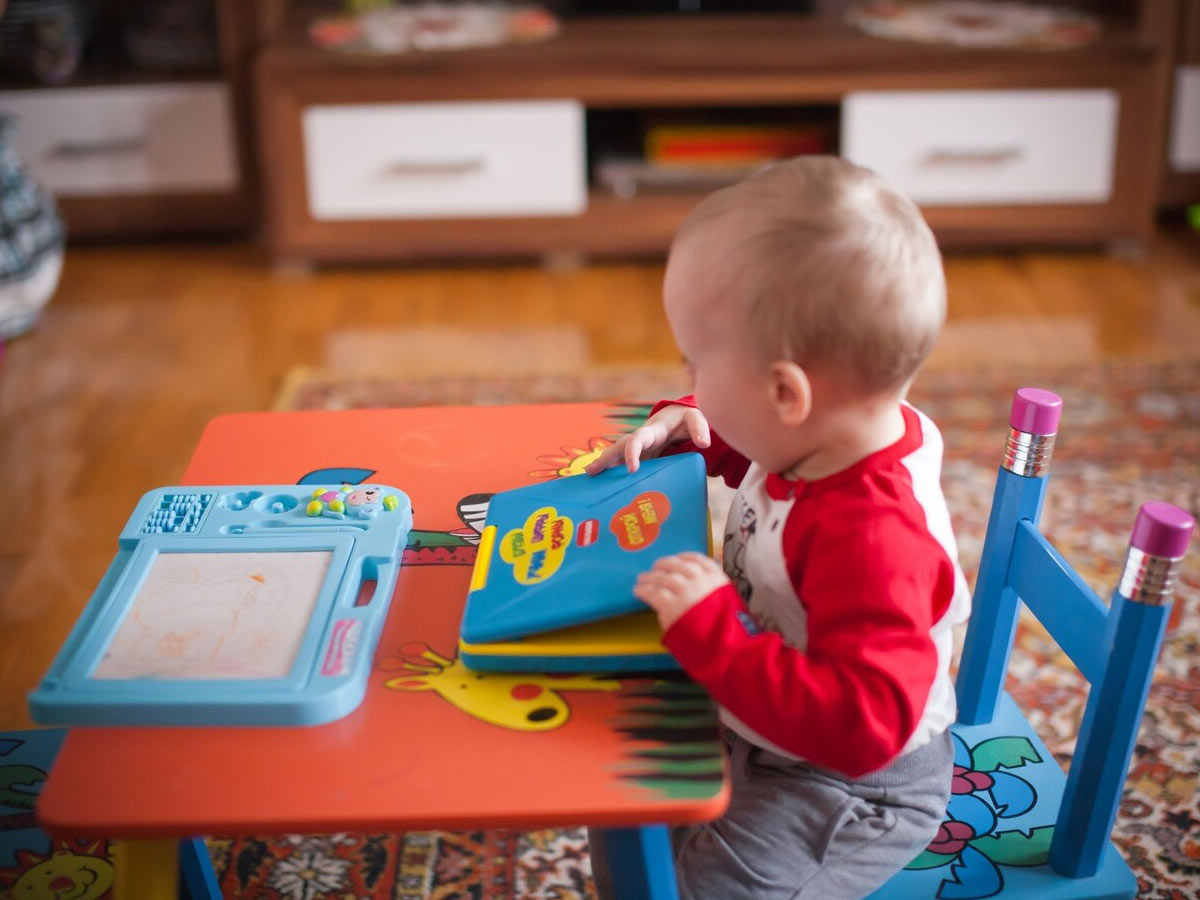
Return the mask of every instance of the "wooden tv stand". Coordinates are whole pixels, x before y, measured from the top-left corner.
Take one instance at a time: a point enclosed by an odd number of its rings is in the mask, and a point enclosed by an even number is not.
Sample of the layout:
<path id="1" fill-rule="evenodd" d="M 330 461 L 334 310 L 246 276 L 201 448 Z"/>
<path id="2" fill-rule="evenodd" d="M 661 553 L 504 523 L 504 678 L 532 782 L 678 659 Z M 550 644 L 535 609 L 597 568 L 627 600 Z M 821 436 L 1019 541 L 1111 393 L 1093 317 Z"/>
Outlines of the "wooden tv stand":
<path id="1" fill-rule="evenodd" d="M 589 143 L 571 138 L 573 123 L 607 111 L 769 110 L 803 119 L 811 112 L 841 118 L 841 153 L 873 153 L 888 165 L 892 145 L 949 167 L 944 174 L 933 168 L 918 200 L 945 246 L 1140 242 L 1151 234 L 1162 172 L 1170 41 L 1164 18 L 1141 10 L 1134 21 L 1113 21 L 1097 43 L 1069 51 L 983 51 L 871 38 L 829 16 L 795 14 L 566 20 L 559 35 L 543 43 L 383 57 L 355 56 L 314 47 L 301 23 L 291 23 L 262 49 L 256 70 L 267 238 L 278 262 L 538 255 L 563 252 L 605 256 L 662 253 L 679 222 L 703 192 L 640 193 L 621 198 L 595 184 Z M 880 109 L 901 125 L 895 132 L 877 117 Z M 1027 165 L 1045 169 L 1025 180 L 1019 167 Z M 868 148 L 848 152 L 847 142 L 862 139 Z M 871 128 L 889 136 L 881 148 Z"/>

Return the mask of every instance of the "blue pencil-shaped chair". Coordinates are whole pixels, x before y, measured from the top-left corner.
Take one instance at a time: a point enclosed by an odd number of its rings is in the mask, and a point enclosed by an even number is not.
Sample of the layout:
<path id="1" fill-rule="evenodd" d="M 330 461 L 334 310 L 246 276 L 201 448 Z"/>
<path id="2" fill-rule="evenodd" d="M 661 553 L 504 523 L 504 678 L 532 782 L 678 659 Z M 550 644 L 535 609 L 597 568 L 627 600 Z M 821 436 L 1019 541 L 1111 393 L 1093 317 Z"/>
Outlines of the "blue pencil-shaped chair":
<path id="1" fill-rule="evenodd" d="M 1077 898 L 1134 898 L 1136 879 L 1109 840 L 1170 609 L 1176 574 L 1195 524 L 1191 516 L 1169 503 L 1147 502 L 1138 511 L 1120 580 L 1107 605 L 1087 586 L 1037 528 L 1062 401 L 1049 391 L 1025 388 L 1015 392 L 1003 462 L 999 470 L 957 682 L 959 717 L 953 730 L 956 752 L 953 791 L 945 822 L 931 846 L 871 897 L 964 900 L 998 897 Z M 1091 685 L 1073 759 L 1065 776 L 1003 686 L 1022 601 L 1037 617 Z"/>

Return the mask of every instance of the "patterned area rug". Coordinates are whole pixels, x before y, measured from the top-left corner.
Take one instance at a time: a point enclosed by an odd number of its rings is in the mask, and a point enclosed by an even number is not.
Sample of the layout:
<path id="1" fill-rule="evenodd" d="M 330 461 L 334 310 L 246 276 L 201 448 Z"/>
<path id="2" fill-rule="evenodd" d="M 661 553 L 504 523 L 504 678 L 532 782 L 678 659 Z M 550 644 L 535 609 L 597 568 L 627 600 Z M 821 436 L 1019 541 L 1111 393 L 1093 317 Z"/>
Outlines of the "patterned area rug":
<path id="1" fill-rule="evenodd" d="M 1026 384 L 1052 389 L 1064 397 L 1064 414 L 1042 528 L 1095 591 L 1106 597 L 1111 591 L 1138 505 L 1147 499 L 1163 499 L 1200 513 L 1200 362 L 1025 370 L 1013 367 L 926 373 L 913 389 L 912 400 L 941 424 L 947 448 L 944 482 L 968 578 L 974 579 L 1013 389 Z M 209 841 L 225 897 L 260 900 L 580 900 L 594 896 L 583 829 L 522 832 L 496 830 L 218 839 Z M 1139 898 L 1178 900 L 1200 896 L 1200 807 L 1196 788 L 1200 766 L 1200 548 L 1192 544 L 1113 837 L 1141 882 Z M 307 371 L 292 378 L 278 408 L 356 408 L 418 405 L 606 400 L 640 404 L 684 389 L 683 375 L 674 369 L 593 371 L 569 376 L 469 377 L 429 380 L 341 379 Z M 1060 762 L 1069 761 L 1086 694 L 1083 680 L 1035 621 L 1021 622 L 1010 672 L 1009 688 Z"/>

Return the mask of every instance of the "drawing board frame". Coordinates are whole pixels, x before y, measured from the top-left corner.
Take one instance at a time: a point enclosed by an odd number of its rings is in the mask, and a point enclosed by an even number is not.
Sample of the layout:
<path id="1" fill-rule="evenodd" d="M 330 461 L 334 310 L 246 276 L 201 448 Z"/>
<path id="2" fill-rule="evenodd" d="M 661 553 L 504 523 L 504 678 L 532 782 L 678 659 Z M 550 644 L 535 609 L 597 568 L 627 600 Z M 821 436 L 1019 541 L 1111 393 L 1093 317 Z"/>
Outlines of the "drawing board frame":
<path id="1" fill-rule="evenodd" d="M 389 606 L 412 516 L 407 496 L 393 488 L 371 487 L 382 497 L 396 498 L 367 515 L 310 513 L 312 490 L 296 485 L 160 488 L 145 495 L 121 533 L 115 558 L 41 683 L 29 696 L 30 712 L 39 723 L 63 725 L 310 725 L 337 719 L 355 708 L 363 697 L 375 646 Z M 170 516 L 170 531 L 159 528 L 161 509 L 185 496 L 197 511 Z M 307 613 L 283 635 L 271 616 L 303 603 Z M 153 607 L 155 622 L 132 620 Z M 285 576 L 299 572 L 304 584 L 289 583 Z"/>

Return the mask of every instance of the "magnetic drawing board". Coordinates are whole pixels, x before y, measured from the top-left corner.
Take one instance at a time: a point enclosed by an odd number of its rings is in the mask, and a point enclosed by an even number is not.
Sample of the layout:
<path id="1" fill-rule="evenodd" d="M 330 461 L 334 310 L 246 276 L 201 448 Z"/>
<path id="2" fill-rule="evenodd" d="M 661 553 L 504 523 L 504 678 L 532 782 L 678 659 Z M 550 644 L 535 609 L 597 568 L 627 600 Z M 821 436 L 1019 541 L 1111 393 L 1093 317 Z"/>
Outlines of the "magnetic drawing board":
<path id="1" fill-rule="evenodd" d="M 619 465 L 595 476 L 579 475 L 520 487 L 492 497 L 460 629 L 460 652 L 466 665 L 481 669 L 541 671 L 606 671 L 670 668 L 674 665 L 660 642 L 657 625 L 632 593 L 634 580 L 661 556 L 687 551 L 709 552 L 706 469 L 699 454 L 687 453 L 644 461 L 636 474 Z M 592 635 L 582 626 L 607 623 Z"/>
<path id="2" fill-rule="evenodd" d="M 412 522 L 409 499 L 396 489 L 371 485 L 313 490 L 296 484 L 193 488 L 163 487 L 144 496 L 120 535 L 116 557 L 41 684 L 29 697 L 34 720 L 58 724 L 313 724 L 342 716 L 361 702 L 373 653 L 390 602 L 403 547 Z"/>
<path id="3" fill-rule="evenodd" d="M 330 551 L 218 553 L 159 552 L 92 676 L 99 679 L 171 678 L 282 678 L 291 670 L 333 557 Z"/>

